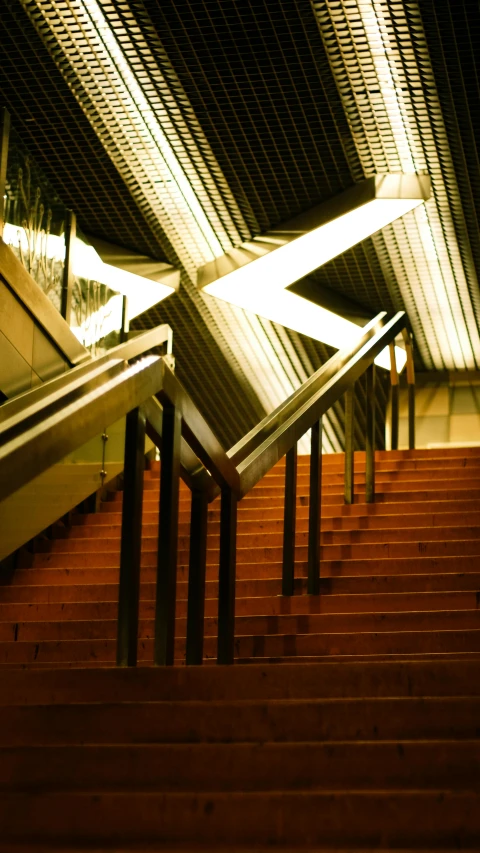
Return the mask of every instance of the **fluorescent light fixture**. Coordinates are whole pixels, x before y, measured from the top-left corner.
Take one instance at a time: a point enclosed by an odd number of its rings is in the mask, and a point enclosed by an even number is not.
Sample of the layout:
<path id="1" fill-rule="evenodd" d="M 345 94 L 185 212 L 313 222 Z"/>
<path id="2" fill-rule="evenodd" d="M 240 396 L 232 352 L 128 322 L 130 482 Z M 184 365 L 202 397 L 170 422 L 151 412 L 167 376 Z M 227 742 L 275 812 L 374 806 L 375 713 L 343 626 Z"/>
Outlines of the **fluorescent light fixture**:
<path id="1" fill-rule="evenodd" d="M 352 344 L 362 331 L 359 326 L 289 291 L 289 286 L 398 218 L 422 204 L 430 196 L 430 181 L 428 176 L 397 174 L 373 176 L 306 214 L 301 215 L 278 231 L 274 231 L 252 241 L 203 266 L 198 272 L 198 286 L 208 294 L 246 309 L 339 349 Z M 388 350 L 377 358 L 376 363 L 389 368 L 390 360 Z M 401 349 L 398 353 L 399 370 L 403 358 Z"/>
<path id="2" fill-rule="evenodd" d="M 386 231 L 382 247 L 391 263 L 418 342 L 419 351 L 427 369 L 465 370 L 480 368 L 480 338 L 473 294 L 469 281 L 477 279 L 473 262 L 462 249 L 455 223 L 455 211 L 462 207 L 446 128 L 428 50 L 412 50 L 412 39 L 419 45 L 426 44 L 421 3 L 392 3 L 387 0 L 364 0 L 348 3 L 326 0 L 312 3 L 324 46 L 349 125 L 357 127 L 353 138 L 356 151 L 351 163 L 359 161 L 366 169 L 423 173 L 427 169 L 435 176 L 434 197 L 428 206 L 419 207 L 414 214 Z M 398 245 L 402 247 L 402 263 L 398 264 Z M 428 79 L 428 97 L 423 86 Z"/>
<path id="3" fill-rule="evenodd" d="M 128 297 L 128 322 L 175 292 L 179 284 L 180 272 L 169 265 L 150 261 L 148 265 L 148 276 L 138 274 L 114 264 L 105 263 L 95 248 L 77 237 L 75 243 L 73 257 L 73 272 L 77 277 L 98 282 L 107 286 L 117 293 L 99 311 L 95 312 L 79 327 L 71 325 L 72 332 L 88 347 L 100 338 L 121 327 L 123 295 Z M 24 228 L 6 222 L 4 227 L 3 240 L 14 248 L 21 248 L 24 254 L 29 252 L 33 255 L 44 254 L 46 258 L 65 262 L 65 244 L 64 237 L 40 232 L 36 242 L 29 245 L 29 237 Z M 128 266 L 134 267 L 133 261 L 138 257 L 141 262 L 138 267 L 143 269 L 147 266 L 144 258 L 111 245 L 102 243 L 117 255 L 126 256 Z"/>

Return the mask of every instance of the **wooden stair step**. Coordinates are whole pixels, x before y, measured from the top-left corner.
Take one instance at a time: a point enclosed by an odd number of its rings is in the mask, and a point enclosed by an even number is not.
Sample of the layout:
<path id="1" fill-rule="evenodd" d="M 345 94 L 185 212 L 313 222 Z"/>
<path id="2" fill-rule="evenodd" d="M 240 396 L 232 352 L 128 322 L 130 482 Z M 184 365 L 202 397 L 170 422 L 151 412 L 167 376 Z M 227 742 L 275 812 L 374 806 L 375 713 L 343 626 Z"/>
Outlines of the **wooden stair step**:
<path id="1" fill-rule="evenodd" d="M 375 847 L 448 846 L 480 844 L 480 795 L 475 791 L 453 791 L 441 789 L 424 791 L 332 791 L 195 793 L 91 792 L 5 793 L 0 803 L 0 820 L 3 840 L 67 843 L 73 837 L 77 843 L 96 842 L 147 843 L 156 838 L 163 844 L 184 843 L 213 845 L 230 844 L 234 837 L 236 844 L 257 845 L 340 845 Z"/>
<path id="2" fill-rule="evenodd" d="M 396 612 L 299 613 L 288 613 L 269 615 L 237 615 L 235 622 L 235 632 L 238 640 L 245 636 L 259 635 L 268 642 L 270 637 L 282 635 L 341 634 L 355 631 L 359 633 L 423 631 L 480 630 L 480 610 L 463 610 Z M 20 643 L 54 641 L 112 639 L 116 638 L 116 613 L 112 618 L 89 618 L 81 620 L 68 619 L 57 621 L 0 622 L 0 643 Z M 154 605 L 152 601 L 147 617 L 140 618 L 138 637 L 151 640 L 154 636 Z M 217 636 L 217 615 L 205 617 L 205 637 Z M 176 618 L 176 636 L 183 639 L 186 635 L 186 617 Z"/>
<path id="3" fill-rule="evenodd" d="M 262 583 L 252 580 L 243 598 L 241 589 L 237 590 L 236 607 L 236 616 L 279 616 L 283 614 L 380 613 L 398 612 L 413 613 L 428 611 L 476 611 L 480 595 L 476 589 L 457 591 L 421 592 L 391 592 L 327 593 L 318 596 L 298 595 L 287 597 L 280 595 L 282 581 L 278 578 L 276 594 L 260 595 Z M 104 585 L 100 585 L 96 600 L 88 599 L 86 593 L 73 588 L 72 600 L 13 602 L 0 604 L 0 623 L 71 621 L 116 619 L 118 608 L 117 598 L 118 586 L 113 584 L 106 594 Z M 150 598 L 146 597 L 145 591 L 141 591 L 140 610 L 140 619 L 154 618 L 155 584 L 150 584 Z M 179 590 L 176 612 L 177 617 L 185 618 L 187 610 L 186 588 Z M 217 618 L 218 597 L 207 597 L 205 603 L 205 616 Z M 73 587 L 66 587 L 67 592 Z"/>
<path id="4" fill-rule="evenodd" d="M 344 545 L 398 543 L 429 541 L 465 540 L 470 539 L 480 542 L 480 526 L 444 527 L 433 528 L 425 526 L 413 526 L 408 528 L 402 527 L 398 529 L 394 527 L 378 530 L 328 531 L 322 530 L 321 541 L 323 545 Z M 52 542 L 46 541 L 38 552 L 51 553 L 66 553 L 98 551 L 100 542 L 102 551 L 120 551 L 120 529 L 117 535 L 111 536 L 105 531 L 103 536 L 77 537 L 74 532 L 67 538 L 56 539 Z M 238 549 L 251 548 L 278 547 L 283 544 L 283 530 L 259 530 L 255 532 L 237 531 L 237 545 Z M 158 547 L 158 530 L 149 535 L 144 531 L 142 537 L 142 548 L 143 552 L 156 551 Z M 308 528 L 306 524 L 303 529 L 297 530 L 295 542 L 298 548 L 308 543 Z M 219 532 L 210 532 L 207 538 L 208 549 L 219 547 Z M 186 532 L 178 536 L 178 548 L 185 551 L 189 545 L 189 534 Z"/>
<path id="5" fill-rule="evenodd" d="M 0 681 L 0 705 L 61 704 L 68 702 L 94 702 L 175 701 L 252 700 L 375 697 L 480 697 L 480 660 L 467 661 L 399 662 L 394 661 L 386 663 L 365 662 L 333 664 L 328 662 L 282 666 L 268 666 L 256 664 L 246 667 L 238 666 L 143 668 L 108 668 L 99 672 L 85 668 L 37 671 L 14 669 L 4 672 Z"/>
<path id="6" fill-rule="evenodd" d="M 430 740 L 457 738 L 463 740 L 479 738 L 480 697 L 404 697 L 390 698 L 300 699 L 197 701 L 180 702 L 168 701 L 83 703 L 59 705 L 14 705 L 0 706 L 0 746 L 36 744 L 170 743 L 225 742 L 292 742 L 423 739 Z"/>
<path id="7" fill-rule="evenodd" d="M 322 575 L 325 580 L 338 577 L 371 576 L 373 572 L 378 576 L 413 575 L 424 575 L 431 573 L 434 580 L 436 573 L 446 575 L 461 572 L 473 573 L 477 578 L 479 565 L 478 557 L 474 555 L 460 556 L 452 556 L 373 559 L 349 559 L 330 561 L 323 559 L 322 564 Z M 110 555 L 109 564 L 104 565 L 104 561 L 91 559 L 88 566 L 65 567 L 61 565 L 35 569 L 35 580 L 37 584 L 70 584 L 75 585 L 83 583 L 118 583 L 118 563 Z M 254 563 L 240 562 L 237 566 L 237 580 L 262 579 L 275 579 L 281 577 L 281 561 Z M 12 586 L 31 583 L 32 578 L 31 569 L 23 569 L 16 572 L 12 580 Z M 156 582 L 156 569 L 154 565 L 145 565 L 145 559 L 140 576 L 144 582 Z M 295 574 L 297 578 L 306 578 L 308 570 L 306 560 L 295 562 Z M 218 577 L 218 561 L 207 564 L 207 581 L 216 581 Z M 177 572 L 179 582 L 188 580 L 188 566 L 180 563 Z"/>
<path id="8" fill-rule="evenodd" d="M 408 630 L 353 633 L 330 633 L 254 635 L 237 635 L 235 639 L 235 657 L 243 659 L 263 658 L 278 659 L 285 657 L 322 657 L 358 655 L 396 655 L 415 654 L 480 652 L 480 629 L 453 629 L 432 631 L 424 630 Z M 75 662 L 79 665 L 87 665 L 90 660 L 104 662 L 113 666 L 116 658 L 116 639 L 100 638 L 94 639 L 76 639 L 33 641 L 15 641 L 0 642 L 0 663 L 17 664 Z M 153 639 L 139 638 L 139 661 L 149 664 L 153 662 Z M 216 659 L 217 651 L 216 636 L 206 636 L 203 654 L 212 661 Z M 175 646 L 175 658 L 180 664 L 185 658 L 185 640 L 178 637 Z"/>
<path id="9" fill-rule="evenodd" d="M 403 739 L 394 741 L 300 742 L 266 743 L 124 744 L 0 747 L 0 788 L 3 792 L 19 790 L 66 791 L 133 791 L 178 792 L 275 791 L 281 778 L 282 791 L 301 790 L 356 791 L 437 789 L 480 791 L 480 743 L 479 739 L 456 741 L 449 740 L 409 741 Z"/>

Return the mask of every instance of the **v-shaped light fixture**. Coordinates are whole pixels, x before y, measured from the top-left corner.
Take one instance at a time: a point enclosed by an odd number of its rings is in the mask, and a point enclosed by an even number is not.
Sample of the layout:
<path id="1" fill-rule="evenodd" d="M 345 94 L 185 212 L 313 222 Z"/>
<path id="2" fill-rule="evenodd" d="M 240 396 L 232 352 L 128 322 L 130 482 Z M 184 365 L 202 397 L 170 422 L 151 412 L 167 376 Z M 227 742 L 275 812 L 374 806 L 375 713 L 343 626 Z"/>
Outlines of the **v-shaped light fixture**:
<path id="1" fill-rule="evenodd" d="M 339 349 L 352 344 L 361 331 L 358 325 L 288 290 L 289 286 L 393 221 L 425 202 L 430 197 L 430 179 L 427 175 L 405 174 L 383 174 L 366 179 L 327 202 L 297 217 L 282 227 L 250 241 L 201 267 L 197 279 L 198 287 L 207 293 Z M 387 368 L 390 364 L 388 349 L 378 356 L 376 363 Z M 399 366 L 404 363 L 405 352 L 398 349 Z"/>

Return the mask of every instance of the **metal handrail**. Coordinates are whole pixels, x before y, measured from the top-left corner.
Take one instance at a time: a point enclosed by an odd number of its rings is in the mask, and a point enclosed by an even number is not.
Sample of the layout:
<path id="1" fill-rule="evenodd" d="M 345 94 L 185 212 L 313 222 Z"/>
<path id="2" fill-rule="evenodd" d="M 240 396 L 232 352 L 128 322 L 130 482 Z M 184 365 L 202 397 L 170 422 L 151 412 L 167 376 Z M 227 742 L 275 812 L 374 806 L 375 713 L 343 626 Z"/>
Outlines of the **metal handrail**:
<path id="1" fill-rule="evenodd" d="M 180 408 L 186 433 L 191 437 L 188 446 L 195 445 L 189 456 L 193 463 L 196 448 L 203 464 L 210 472 L 220 486 L 230 488 L 239 495 L 239 480 L 237 470 L 222 448 L 213 432 L 191 400 L 165 359 L 158 356 L 149 356 L 132 365 L 121 359 L 111 359 L 96 371 L 92 371 L 82 384 L 80 396 L 72 398 L 65 388 L 61 400 L 62 405 L 46 406 L 39 417 L 37 406 L 33 407 L 33 414 L 20 421 L 18 415 L 3 424 L 0 436 L 3 440 L 0 449 L 0 466 L 2 473 L 0 484 L 0 502 L 99 433 L 108 423 L 112 423 L 144 403 L 154 422 L 153 408 L 157 394 L 164 404 Z M 162 438 L 157 424 L 157 437 Z M 28 459 L 24 458 L 28 447 Z"/>
<path id="2" fill-rule="evenodd" d="M 134 337 L 108 350 L 105 355 L 94 358 L 90 358 L 89 361 L 71 369 L 66 373 L 52 379 L 5 402 L 0 408 L 0 424 L 17 415 L 25 417 L 28 410 L 36 406 L 41 408 L 68 393 L 101 367 L 115 359 L 129 361 L 142 355 L 163 344 L 167 344 L 167 354 L 171 355 L 172 349 L 173 334 L 170 326 L 163 324 Z"/>
<path id="3" fill-rule="evenodd" d="M 324 364 L 298 389 L 233 446 L 227 453 L 237 465 L 258 448 L 262 442 L 278 428 L 290 415 L 292 411 L 296 411 L 327 381 L 336 376 L 337 372 L 383 327 L 386 312 L 380 312 L 362 329 L 356 342 L 351 347 L 340 350 L 336 353 Z"/>
<path id="4" fill-rule="evenodd" d="M 408 362 L 407 379 L 410 387 L 414 378 L 411 344 L 403 311 L 388 320 L 383 313 L 371 321 L 350 350 L 337 353 L 297 391 L 227 453 L 169 366 L 169 358 L 151 355 L 132 365 L 127 362 L 155 346 L 164 332 L 154 330 L 117 347 L 101 359 L 71 371 L 70 377 L 53 380 L 43 394 L 36 390 L 24 395 L 22 404 L 10 408 L 11 415 L 0 424 L 2 478 L 0 482 L 0 501 L 125 414 L 126 424 L 117 657 L 119 665 L 135 665 L 137 656 L 137 642 L 145 433 L 161 448 L 160 502 L 154 658 L 156 664 L 173 664 L 174 656 L 179 487 L 180 475 L 192 490 L 186 663 L 201 663 L 203 656 L 203 633 L 207 543 L 207 503 L 221 492 L 218 633 L 218 662 L 233 662 L 234 636 L 237 502 L 286 454 L 283 568 L 282 586 L 284 594 L 293 594 L 296 491 L 296 449 L 298 440 L 311 428 L 308 560 L 308 593 L 320 592 L 321 442 L 323 413 L 346 394 L 345 501 L 353 502 L 353 385 L 362 374 L 367 375 L 366 500 L 374 500 L 374 358 L 401 333 L 405 335 Z M 411 447 L 414 431 L 409 429 Z"/>
<path id="5" fill-rule="evenodd" d="M 294 393 L 284 407 L 282 422 L 273 430 L 264 429 L 257 434 L 258 440 L 247 456 L 237 463 L 241 481 L 241 495 L 246 495 L 288 451 L 343 395 L 350 385 L 358 379 L 374 361 L 375 357 L 404 329 L 405 317 L 404 312 L 400 312 L 377 330 L 372 329 L 373 333 L 366 341 L 362 337 L 359 348 L 349 360 L 342 359 L 335 372 L 319 370 L 313 377 L 309 399 L 305 401 L 298 400 L 300 394 Z M 278 419 L 274 418 L 272 423 L 277 424 Z"/>

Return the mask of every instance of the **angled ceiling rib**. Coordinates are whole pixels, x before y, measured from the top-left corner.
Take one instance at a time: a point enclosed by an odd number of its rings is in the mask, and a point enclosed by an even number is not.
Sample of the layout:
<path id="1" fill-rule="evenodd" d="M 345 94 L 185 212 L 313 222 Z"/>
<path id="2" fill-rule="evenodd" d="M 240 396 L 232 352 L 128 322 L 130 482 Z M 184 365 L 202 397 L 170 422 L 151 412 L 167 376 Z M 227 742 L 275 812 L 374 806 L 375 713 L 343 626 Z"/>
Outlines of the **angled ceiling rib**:
<path id="1" fill-rule="evenodd" d="M 373 239 L 386 279 L 398 286 L 409 315 L 422 358 L 427 368 L 474 369 L 480 367 L 480 341 L 478 321 L 474 307 L 479 305 L 480 293 L 449 144 L 424 32 L 419 3 L 393 0 L 311 0 L 355 144 L 356 157 L 351 159 L 352 172 L 358 179 L 382 170 L 428 172 L 432 178 L 433 197 L 426 205 L 386 228 Z M 458 232 L 463 235 L 461 250 L 457 239 Z M 363 173 L 358 174 L 357 156 Z"/>
<path id="2" fill-rule="evenodd" d="M 20 0 L 67 83 L 153 230 L 168 238 L 174 254 L 185 270 L 182 282 L 188 298 L 212 332 L 235 374 L 252 389 L 265 412 L 271 411 L 309 376 L 318 365 L 313 365 L 299 336 L 293 349 L 292 337 L 276 330 L 274 324 L 195 291 L 193 284 L 197 267 L 248 237 L 251 233 L 168 59 L 154 27 L 150 24 L 142 3 L 134 10 L 143 18 L 141 30 L 132 11 L 136 3 L 98 3 L 94 0 Z M 334 415 L 325 432 L 326 450 L 341 449 L 337 420 Z"/>

